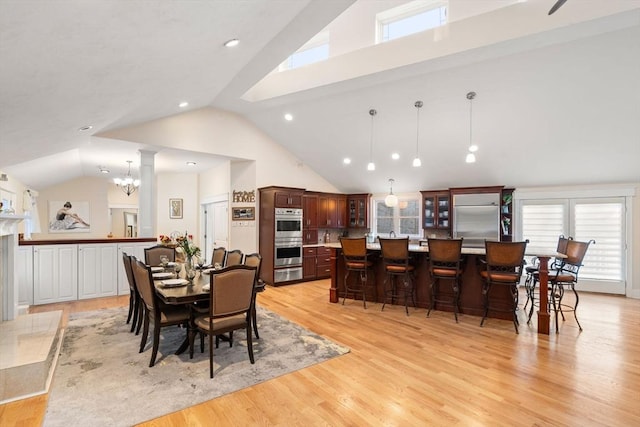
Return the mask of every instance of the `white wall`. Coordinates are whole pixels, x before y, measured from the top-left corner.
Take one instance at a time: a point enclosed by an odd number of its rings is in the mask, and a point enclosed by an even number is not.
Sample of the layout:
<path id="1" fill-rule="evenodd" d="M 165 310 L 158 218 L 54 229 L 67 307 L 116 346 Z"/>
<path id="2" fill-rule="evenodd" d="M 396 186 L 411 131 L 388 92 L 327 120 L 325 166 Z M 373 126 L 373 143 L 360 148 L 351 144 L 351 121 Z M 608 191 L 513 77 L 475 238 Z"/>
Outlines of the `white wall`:
<path id="1" fill-rule="evenodd" d="M 195 240 L 199 234 L 199 182 L 198 175 L 194 173 L 183 173 L 179 174 L 161 174 L 156 176 L 157 207 L 156 208 L 157 224 L 156 235 L 162 234 L 168 235 L 174 232 L 193 234 Z M 182 199 L 183 205 L 183 217 L 180 219 L 170 218 L 170 199 Z"/>
<path id="2" fill-rule="evenodd" d="M 257 210 L 257 202 L 258 192 L 255 186 L 256 178 L 256 161 L 237 161 L 231 163 L 231 195 L 233 195 L 233 191 L 245 191 L 249 192 L 253 191 L 256 197 L 254 202 L 234 202 L 231 197 L 229 206 L 231 211 L 235 207 L 252 207 Z M 230 248 L 236 248 L 240 249 L 245 253 L 252 253 L 258 251 L 258 212 L 256 212 L 256 220 L 252 221 L 231 221 L 230 234 Z"/>

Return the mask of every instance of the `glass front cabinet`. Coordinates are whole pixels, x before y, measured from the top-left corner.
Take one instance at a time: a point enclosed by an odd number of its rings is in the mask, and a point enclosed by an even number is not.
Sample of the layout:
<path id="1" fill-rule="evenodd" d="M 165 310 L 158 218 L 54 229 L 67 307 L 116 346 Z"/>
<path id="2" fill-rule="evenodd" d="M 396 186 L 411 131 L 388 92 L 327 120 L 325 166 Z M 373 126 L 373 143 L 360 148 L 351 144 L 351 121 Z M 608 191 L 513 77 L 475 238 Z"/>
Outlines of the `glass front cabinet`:
<path id="1" fill-rule="evenodd" d="M 450 210 L 450 196 L 449 191 L 445 190 L 440 191 L 422 191 L 423 223 L 423 229 L 438 229 L 449 230 L 451 225 Z"/>
<path id="2" fill-rule="evenodd" d="M 349 228 L 368 228 L 368 208 L 370 196 L 369 194 L 353 194 L 348 196 L 347 203 L 348 225 Z"/>

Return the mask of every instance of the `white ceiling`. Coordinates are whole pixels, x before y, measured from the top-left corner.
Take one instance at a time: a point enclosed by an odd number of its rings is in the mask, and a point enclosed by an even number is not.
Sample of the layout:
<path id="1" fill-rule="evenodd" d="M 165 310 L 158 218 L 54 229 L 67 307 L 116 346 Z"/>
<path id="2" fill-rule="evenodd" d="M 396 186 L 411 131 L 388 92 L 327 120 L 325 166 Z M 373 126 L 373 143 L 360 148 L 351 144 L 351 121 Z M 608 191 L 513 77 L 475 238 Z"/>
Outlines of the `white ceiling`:
<path id="1" fill-rule="evenodd" d="M 342 191 L 385 191 L 388 178 L 396 178 L 396 191 L 471 185 L 537 185 L 590 182 L 595 166 L 604 182 L 640 180 L 638 140 L 609 141 L 612 168 L 592 164 L 603 156 L 595 146 L 584 148 L 596 135 L 583 135 L 564 119 L 575 117 L 593 124 L 591 104 L 620 106 L 620 99 L 640 98 L 639 82 L 623 72 L 619 81 L 597 82 L 611 73 L 610 62 L 629 57 L 629 67 L 638 67 L 639 43 L 632 38 L 640 34 L 640 0 L 570 0 L 551 17 L 546 12 L 556 0 L 450 0 L 451 10 L 479 3 L 504 3 L 505 7 L 450 24 L 446 29 L 340 55 L 325 62 L 285 73 L 269 74 L 283 60 L 353 4 L 353 0 L 143 1 L 94 1 L 0 0 L 0 169 L 37 190 L 78 176 L 97 176 L 102 165 L 115 175 L 126 173 L 126 160 L 137 162 L 137 149 L 157 149 L 156 166 L 162 172 L 185 172 L 206 170 L 223 160 L 203 153 L 190 153 L 99 138 L 99 133 L 182 112 L 177 103 L 188 100 L 190 110 L 210 106 L 240 112 Z M 465 96 L 470 89 L 479 93 L 474 103 L 474 138 L 481 147 L 476 164 L 466 165 L 463 161 L 469 139 L 469 106 Z M 620 135 L 639 134 L 632 110 L 602 119 L 602 126 L 621 128 Z M 370 174 L 364 169 L 369 156 L 370 108 L 377 108 L 374 137 L 377 171 Z M 416 99 L 425 101 L 419 118 L 423 169 L 409 167 L 416 148 Z M 559 172 L 555 162 L 580 160 L 586 168 Z M 234 50 L 221 46 L 232 37 L 242 41 Z M 294 122 L 282 121 L 284 111 L 295 115 Z M 393 148 L 402 158 L 394 163 L 389 157 Z M 354 159 L 349 167 L 340 162 L 345 155 Z M 185 162 L 196 159 L 197 167 L 187 169 Z M 94 127 L 87 132 L 77 131 L 86 124 Z M 536 169 L 555 173 L 522 173 Z"/>

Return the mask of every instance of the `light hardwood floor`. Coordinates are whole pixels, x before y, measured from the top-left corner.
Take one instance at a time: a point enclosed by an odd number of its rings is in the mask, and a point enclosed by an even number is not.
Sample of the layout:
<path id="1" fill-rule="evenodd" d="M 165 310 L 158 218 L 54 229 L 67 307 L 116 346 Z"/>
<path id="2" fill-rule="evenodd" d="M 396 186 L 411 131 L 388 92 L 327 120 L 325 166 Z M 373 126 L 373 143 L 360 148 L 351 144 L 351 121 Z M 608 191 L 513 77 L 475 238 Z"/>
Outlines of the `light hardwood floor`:
<path id="1" fill-rule="evenodd" d="M 580 334 L 571 313 L 561 325 L 559 334 L 539 335 L 521 319 L 520 334 L 515 335 L 511 321 L 489 319 L 481 329 L 478 316 L 461 315 L 459 324 L 455 323 L 452 313 L 436 311 L 427 319 L 425 309 L 413 309 L 407 317 L 402 306 L 387 306 L 382 313 L 380 304 L 371 304 L 364 311 L 361 302 L 347 300 L 345 305 L 328 303 L 329 280 L 275 288 L 270 287 L 257 298 L 259 304 L 317 333 L 349 347 L 351 353 L 142 424 L 146 426 L 256 425 L 273 426 L 311 425 L 352 426 L 372 425 L 549 426 L 640 426 L 640 300 L 583 293 L 578 314 L 584 331 Z M 23 400 L 0 407 L 0 425 L 40 425 L 46 406 L 46 396 Z M 102 306 L 125 305 L 128 298 L 120 297 L 34 308 L 38 310 L 63 309 L 67 312 L 96 309 Z"/>

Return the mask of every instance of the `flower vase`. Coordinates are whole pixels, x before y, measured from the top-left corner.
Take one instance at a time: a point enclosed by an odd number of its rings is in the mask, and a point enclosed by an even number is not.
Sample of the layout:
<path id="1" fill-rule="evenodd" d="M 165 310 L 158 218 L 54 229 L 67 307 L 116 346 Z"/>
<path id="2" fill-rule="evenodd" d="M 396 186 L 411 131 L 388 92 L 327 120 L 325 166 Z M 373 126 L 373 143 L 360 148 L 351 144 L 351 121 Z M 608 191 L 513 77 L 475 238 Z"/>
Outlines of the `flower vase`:
<path id="1" fill-rule="evenodd" d="M 195 265 L 191 256 L 186 256 L 185 259 L 185 269 L 186 277 L 191 281 L 196 276 L 196 272 Z"/>

